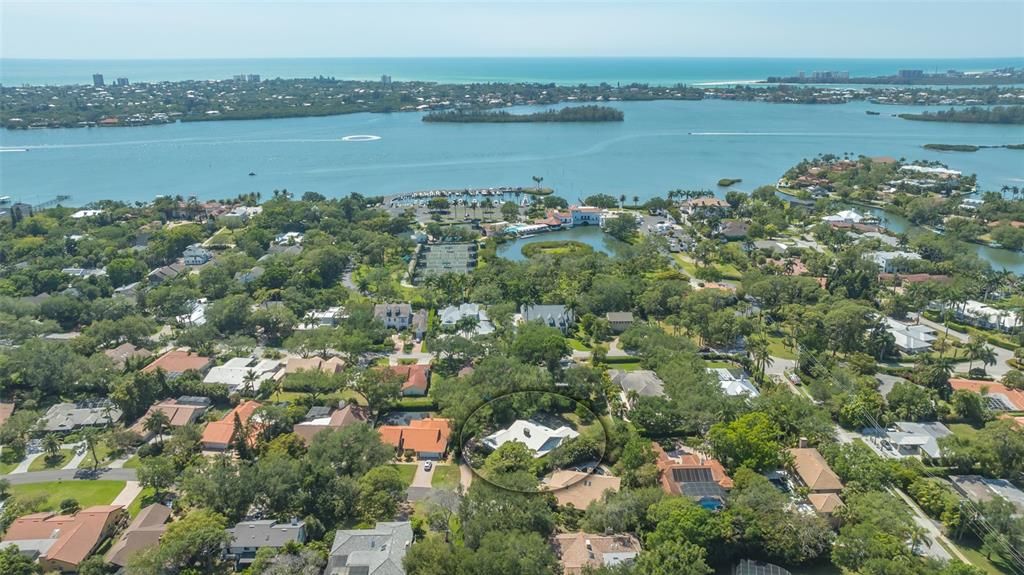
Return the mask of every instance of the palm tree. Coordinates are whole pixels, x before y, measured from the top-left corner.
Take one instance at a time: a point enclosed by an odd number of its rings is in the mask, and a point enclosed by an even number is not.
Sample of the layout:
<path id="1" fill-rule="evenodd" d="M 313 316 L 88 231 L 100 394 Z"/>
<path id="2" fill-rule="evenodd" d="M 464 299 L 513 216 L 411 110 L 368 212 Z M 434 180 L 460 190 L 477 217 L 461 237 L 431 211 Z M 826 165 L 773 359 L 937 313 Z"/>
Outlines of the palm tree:
<path id="1" fill-rule="evenodd" d="M 251 369 L 248 369 L 243 378 L 243 394 L 250 397 L 255 396 L 255 383 L 258 377 L 255 371 Z"/>
<path id="2" fill-rule="evenodd" d="M 96 449 L 99 439 L 100 430 L 97 428 L 86 428 L 82 433 L 82 437 L 87 449 L 89 450 L 92 456 L 92 466 L 94 471 L 98 467 L 99 461 Z"/>
<path id="3" fill-rule="evenodd" d="M 757 377 L 760 382 L 764 381 L 766 367 L 773 364 L 773 360 L 770 354 L 769 347 L 770 343 L 766 336 L 762 333 L 750 337 L 747 341 L 747 348 L 754 362 Z"/>
<path id="4" fill-rule="evenodd" d="M 47 460 L 55 460 L 60 456 L 61 446 L 60 440 L 55 433 L 49 433 L 43 438 L 42 445 Z"/>
<path id="5" fill-rule="evenodd" d="M 532 176 L 532 180 L 534 181 L 536 186 L 535 186 L 537 190 L 540 190 L 540 185 L 544 178 L 539 176 Z"/>
<path id="6" fill-rule="evenodd" d="M 910 528 L 910 533 L 912 548 L 912 553 L 916 555 L 918 553 L 918 549 L 921 544 L 931 545 L 931 541 L 928 536 L 928 532 L 925 528 L 915 525 Z"/>
<path id="7" fill-rule="evenodd" d="M 634 208 L 638 206 L 639 197 L 636 195 L 634 195 L 632 199 L 633 199 Z"/>
<path id="8" fill-rule="evenodd" d="M 983 363 L 987 372 L 987 367 L 996 364 L 998 360 L 993 348 L 985 344 L 981 349 L 977 358 L 979 360 Z"/>
<path id="9" fill-rule="evenodd" d="M 619 197 L 620 207 L 621 209 L 624 205 L 624 203 L 626 199 L 626 195 L 625 194 L 621 194 Z"/>
<path id="10" fill-rule="evenodd" d="M 970 372 L 973 366 L 973 361 L 981 359 L 981 356 L 985 347 L 985 341 L 976 337 L 971 337 L 969 341 L 965 346 L 969 363 L 968 372 Z"/>
<path id="11" fill-rule="evenodd" d="M 148 432 L 157 435 L 161 444 L 163 444 L 163 435 L 170 427 L 171 423 L 169 418 L 166 413 L 160 410 L 156 410 L 146 420 L 144 424 L 144 429 Z"/>

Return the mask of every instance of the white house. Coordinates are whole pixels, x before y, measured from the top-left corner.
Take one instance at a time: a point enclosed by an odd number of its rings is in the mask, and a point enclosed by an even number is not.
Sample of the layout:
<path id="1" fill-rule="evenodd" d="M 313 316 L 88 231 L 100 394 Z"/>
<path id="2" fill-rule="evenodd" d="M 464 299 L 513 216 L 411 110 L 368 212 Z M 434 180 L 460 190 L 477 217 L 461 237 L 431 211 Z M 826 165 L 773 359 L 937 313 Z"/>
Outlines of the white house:
<path id="1" fill-rule="evenodd" d="M 270 359 L 258 359 L 250 357 L 241 357 L 228 360 L 225 364 L 211 368 L 202 382 L 209 384 L 218 384 L 226 386 L 230 392 L 240 391 L 245 387 L 247 375 L 251 372 L 253 376 L 253 389 L 258 390 L 262 382 L 275 378 L 282 366 L 281 361 Z"/>
<path id="2" fill-rule="evenodd" d="M 921 260 L 922 258 L 917 253 L 904 251 L 879 251 L 866 254 L 865 257 L 875 263 L 883 273 L 895 273 L 905 271 L 906 267 L 905 262 L 913 260 Z"/>
<path id="3" fill-rule="evenodd" d="M 307 321 L 297 326 L 296 329 L 301 330 L 308 330 L 315 329 L 319 327 L 333 327 L 337 326 L 339 320 L 349 317 L 345 312 L 345 308 L 340 306 L 334 306 L 323 310 L 316 310 L 306 314 Z"/>
<path id="4" fill-rule="evenodd" d="M 981 327 L 989 329 L 996 329 L 1002 331 L 1010 331 L 1021 326 L 1021 319 L 1016 312 L 998 309 L 983 303 L 973 300 L 967 300 L 962 307 L 955 310 L 956 319 Z"/>
<path id="5" fill-rule="evenodd" d="M 70 215 L 70 218 L 75 219 L 79 219 L 91 217 L 99 215 L 105 212 L 104 210 L 98 209 L 82 209 L 84 210 L 79 210 Z"/>
<path id="6" fill-rule="evenodd" d="M 195 266 L 203 265 L 211 260 L 213 256 L 211 252 L 203 247 L 199 244 L 192 244 L 185 249 L 183 253 L 183 260 L 186 265 Z"/>
<path id="7" fill-rule="evenodd" d="M 508 442 L 515 441 L 522 443 L 529 449 L 534 452 L 534 458 L 540 458 L 559 446 L 562 442 L 579 436 L 578 432 L 566 426 L 562 426 L 556 429 L 552 429 L 541 424 L 525 420 L 516 420 L 511 426 L 487 436 L 483 440 L 484 444 L 492 449 L 496 449 Z"/>
<path id="8" fill-rule="evenodd" d="M 726 395 L 733 396 L 745 395 L 751 398 L 759 396 L 759 391 L 745 375 L 742 370 L 732 370 L 724 368 L 709 368 L 706 370 L 717 377 L 720 387 Z"/>
<path id="9" fill-rule="evenodd" d="M 207 306 L 207 300 L 203 298 L 199 300 L 192 302 L 187 313 L 175 317 L 177 323 L 182 326 L 200 326 L 206 323 L 205 313 Z"/>
<path id="10" fill-rule="evenodd" d="M 903 353 L 914 354 L 930 351 L 933 343 L 937 338 L 935 331 L 927 326 L 908 324 L 891 318 L 885 317 L 887 331 L 893 336 L 896 348 Z"/>
<path id="11" fill-rule="evenodd" d="M 494 328 L 483 306 L 473 303 L 464 303 L 457 306 L 449 306 L 441 310 L 438 315 L 442 326 L 450 327 L 454 328 L 460 320 L 469 317 L 477 319 L 477 324 L 473 331 L 474 335 L 486 335 L 494 332 Z"/>
<path id="12" fill-rule="evenodd" d="M 866 217 L 853 210 L 844 210 L 835 214 L 823 217 L 822 220 L 827 223 L 852 224 L 857 224 L 862 223 Z"/>

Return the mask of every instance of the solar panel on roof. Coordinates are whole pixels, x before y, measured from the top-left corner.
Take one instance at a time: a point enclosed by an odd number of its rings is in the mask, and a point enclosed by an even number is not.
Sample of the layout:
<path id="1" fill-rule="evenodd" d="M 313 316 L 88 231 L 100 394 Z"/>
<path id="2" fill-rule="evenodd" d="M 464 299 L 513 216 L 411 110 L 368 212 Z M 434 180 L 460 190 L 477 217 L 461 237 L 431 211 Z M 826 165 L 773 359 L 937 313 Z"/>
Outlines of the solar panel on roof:
<path id="1" fill-rule="evenodd" d="M 714 480 L 710 469 L 704 468 L 688 468 L 678 469 L 672 469 L 674 481 L 680 483 L 703 482 L 713 482 Z"/>

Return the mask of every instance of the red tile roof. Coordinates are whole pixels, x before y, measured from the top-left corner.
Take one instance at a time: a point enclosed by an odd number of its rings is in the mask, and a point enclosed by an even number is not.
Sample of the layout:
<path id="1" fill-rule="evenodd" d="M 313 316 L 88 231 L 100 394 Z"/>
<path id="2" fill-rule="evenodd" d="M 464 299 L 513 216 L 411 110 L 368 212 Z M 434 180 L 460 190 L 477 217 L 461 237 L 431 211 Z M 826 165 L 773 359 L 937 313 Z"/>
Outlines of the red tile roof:
<path id="1" fill-rule="evenodd" d="M 50 565 L 58 565 L 74 568 L 87 558 L 105 538 L 111 527 L 124 513 L 123 506 L 101 505 L 84 509 L 74 515 L 58 515 L 51 513 L 37 513 L 24 516 L 15 520 L 8 529 L 3 540 L 4 544 L 21 540 L 57 539 L 45 553 L 45 564 Z"/>
<path id="2" fill-rule="evenodd" d="M 173 350 L 166 353 L 145 367 L 142 371 L 146 373 L 161 369 L 170 374 L 179 374 L 191 370 L 203 371 L 210 366 L 212 362 L 210 358 L 198 355 L 186 350 Z"/>
<path id="3" fill-rule="evenodd" d="M 999 394 L 1005 396 L 1013 405 L 1017 411 L 1024 411 L 1024 391 L 1008 388 L 1002 384 L 991 381 L 951 378 L 949 382 L 953 390 L 966 390 L 981 394 L 984 387 L 987 394 Z"/>
<path id="4" fill-rule="evenodd" d="M 378 429 L 381 435 L 382 442 L 392 445 L 399 449 L 411 449 L 417 452 L 441 453 L 446 450 L 451 432 L 449 421 L 445 419 L 431 418 L 414 420 L 407 426 L 383 426 Z"/>
<path id="5" fill-rule="evenodd" d="M 672 480 L 672 469 L 709 469 L 713 480 L 721 487 L 727 490 L 733 488 L 733 480 L 727 474 L 724 467 L 718 460 L 704 457 L 690 453 L 681 453 L 670 456 L 658 443 L 652 443 L 653 448 L 657 456 L 656 464 L 660 472 L 663 491 L 672 494 L 681 494 L 678 484 Z"/>
<path id="6" fill-rule="evenodd" d="M 258 402 L 250 400 L 235 407 L 219 421 L 209 423 L 204 430 L 202 437 L 202 443 L 204 447 L 213 448 L 218 448 L 223 445 L 226 446 L 230 441 L 235 430 L 234 423 L 235 415 L 237 414 L 241 423 L 245 424 L 249 421 L 253 414 L 262 405 Z"/>
<path id="7" fill-rule="evenodd" d="M 399 365 L 397 366 L 391 366 L 391 370 L 395 373 L 405 378 L 402 388 L 403 393 L 412 390 L 425 394 L 427 390 L 429 379 L 429 365 Z"/>

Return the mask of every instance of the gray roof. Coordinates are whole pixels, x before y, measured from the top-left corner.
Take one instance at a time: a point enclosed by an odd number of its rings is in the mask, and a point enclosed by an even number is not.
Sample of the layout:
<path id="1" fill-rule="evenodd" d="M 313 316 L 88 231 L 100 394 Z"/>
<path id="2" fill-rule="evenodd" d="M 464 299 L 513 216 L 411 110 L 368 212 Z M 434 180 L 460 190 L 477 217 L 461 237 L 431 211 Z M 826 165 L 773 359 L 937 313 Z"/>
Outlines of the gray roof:
<path id="1" fill-rule="evenodd" d="M 568 326 L 573 320 L 571 312 L 563 305 L 523 305 L 521 309 L 521 313 L 523 320 L 528 322 L 539 320 L 548 325 L 554 327 Z"/>
<path id="2" fill-rule="evenodd" d="M 623 370 L 613 369 L 608 372 L 612 382 L 626 392 L 635 391 L 639 396 L 654 397 L 660 397 L 664 395 L 663 383 L 654 371 L 646 370 L 635 370 L 629 371 Z"/>
<path id="3" fill-rule="evenodd" d="M 52 406 L 43 417 L 45 431 L 69 431 L 83 426 L 106 425 L 118 421 L 122 415 L 122 411 L 106 400 L 74 403 L 63 403 Z"/>
<path id="4" fill-rule="evenodd" d="M 402 561 L 413 538 L 411 522 L 378 522 L 374 529 L 350 530 L 341 530 L 336 532 L 329 558 L 326 575 L 354 575 L 358 573 L 366 575 L 405 575 Z"/>
<path id="5" fill-rule="evenodd" d="M 475 317 L 479 322 L 473 332 L 478 335 L 485 335 L 493 332 L 494 328 L 485 310 L 481 305 L 473 303 L 464 303 L 457 306 L 449 306 L 443 309 L 439 313 L 439 318 L 442 325 L 454 325 L 460 320 L 467 317 Z"/>
<path id="6" fill-rule="evenodd" d="M 606 315 L 606 319 L 610 322 L 632 322 L 634 319 L 632 312 L 608 312 Z"/>
<path id="7" fill-rule="evenodd" d="M 919 436 L 927 439 L 920 448 L 930 457 L 940 457 L 941 451 L 937 440 L 953 434 L 945 425 L 939 422 L 926 422 L 922 423 L 912 422 L 896 422 L 895 425 L 898 429 L 910 436 Z"/>
<path id="8" fill-rule="evenodd" d="M 375 317 L 380 318 L 388 316 L 407 316 L 413 314 L 411 304 L 407 303 L 387 303 L 385 304 L 377 304 L 374 306 L 373 313 Z"/>
<path id="9" fill-rule="evenodd" d="M 291 541 L 304 542 L 304 522 L 300 521 L 289 523 L 279 523 L 273 520 L 240 521 L 234 527 L 227 529 L 232 538 L 230 548 L 248 547 L 253 548 L 279 548 Z"/>

